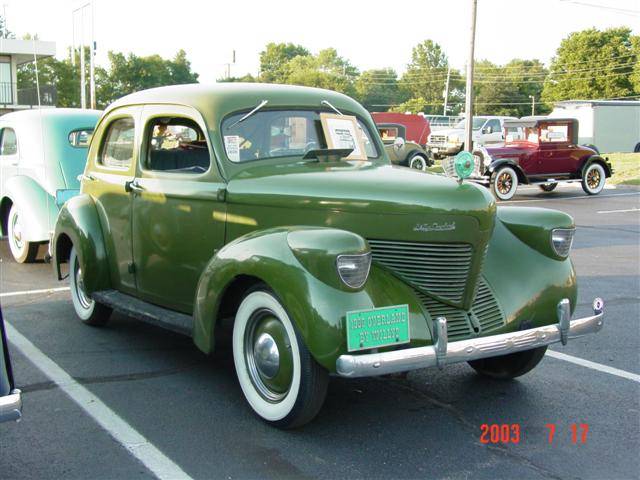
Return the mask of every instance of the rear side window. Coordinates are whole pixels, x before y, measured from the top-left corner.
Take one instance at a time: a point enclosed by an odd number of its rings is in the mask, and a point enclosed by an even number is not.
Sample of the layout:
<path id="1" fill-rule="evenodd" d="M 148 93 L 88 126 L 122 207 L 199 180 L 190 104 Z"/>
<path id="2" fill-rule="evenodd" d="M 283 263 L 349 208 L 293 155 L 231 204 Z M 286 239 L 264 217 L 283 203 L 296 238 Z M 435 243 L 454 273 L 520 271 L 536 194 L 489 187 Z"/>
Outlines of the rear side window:
<path id="1" fill-rule="evenodd" d="M 81 148 L 88 148 L 90 140 L 93 133 L 93 129 L 79 129 L 73 131 L 69 133 L 68 138 L 69 142 L 72 147 Z"/>
<path id="2" fill-rule="evenodd" d="M 151 120 L 147 129 L 147 156 L 145 164 L 146 170 L 197 174 L 206 172 L 210 165 L 210 156 L 205 137 L 201 129 L 194 121 L 184 118 L 156 118 Z"/>
<path id="3" fill-rule="evenodd" d="M 16 135 L 14 130 L 10 128 L 3 128 L 2 132 L 0 148 L 0 155 L 13 155 L 17 154 L 17 140 Z"/>
<path id="4" fill-rule="evenodd" d="M 107 167 L 128 168 L 131 164 L 133 158 L 134 146 L 135 126 L 132 118 L 122 118 L 115 121 L 109 125 L 107 134 L 105 138 L 101 153 L 100 162 Z"/>

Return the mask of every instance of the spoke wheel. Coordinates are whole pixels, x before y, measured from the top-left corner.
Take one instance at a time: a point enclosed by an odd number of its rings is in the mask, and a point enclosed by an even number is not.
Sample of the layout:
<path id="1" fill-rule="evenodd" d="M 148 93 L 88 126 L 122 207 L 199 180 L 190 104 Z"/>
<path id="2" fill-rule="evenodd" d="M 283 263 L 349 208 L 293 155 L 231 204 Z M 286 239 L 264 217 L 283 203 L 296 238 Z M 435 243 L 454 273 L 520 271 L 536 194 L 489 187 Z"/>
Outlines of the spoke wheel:
<path id="1" fill-rule="evenodd" d="M 30 242 L 26 240 L 23 219 L 16 205 L 12 205 L 9 213 L 7 233 L 9 246 L 12 254 L 16 262 L 21 263 L 30 263 L 34 262 L 37 256 L 39 244 L 36 242 Z"/>
<path id="2" fill-rule="evenodd" d="M 592 163 L 584 170 L 582 181 L 582 187 L 585 192 L 590 195 L 596 195 L 601 192 L 604 187 L 606 179 L 606 175 L 603 167 L 598 163 Z"/>
<path id="3" fill-rule="evenodd" d="M 491 181 L 491 190 L 495 197 L 500 200 L 509 200 L 514 196 L 518 185 L 518 178 L 516 172 L 510 167 L 503 167 L 492 174 Z"/>
<path id="4" fill-rule="evenodd" d="M 256 414 L 268 423 L 279 428 L 292 428 L 306 424 L 316 416 L 324 401 L 328 382 L 328 372 L 314 361 L 290 317 L 276 296 L 266 286 L 262 285 L 246 294 L 236 313 L 233 332 L 233 350 L 234 362 L 239 382 L 246 399 Z"/>

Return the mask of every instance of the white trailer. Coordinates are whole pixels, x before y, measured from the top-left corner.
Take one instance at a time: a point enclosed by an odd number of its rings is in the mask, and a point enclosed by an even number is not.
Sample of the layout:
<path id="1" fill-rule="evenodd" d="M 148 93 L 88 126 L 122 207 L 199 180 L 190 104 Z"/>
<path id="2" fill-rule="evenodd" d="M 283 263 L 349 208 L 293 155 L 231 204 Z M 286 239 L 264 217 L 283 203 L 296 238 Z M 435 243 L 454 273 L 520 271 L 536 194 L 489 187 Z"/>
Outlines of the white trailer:
<path id="1" fill-rule="evenodd" d="M 610 100 L 570 100 L 557 102 L 554 109 L 548 116 L 555 118 L 576 118 L 579 122 L 579 143 L 595 145 L 602 152 L 640 152 L 640 101 Z"/>

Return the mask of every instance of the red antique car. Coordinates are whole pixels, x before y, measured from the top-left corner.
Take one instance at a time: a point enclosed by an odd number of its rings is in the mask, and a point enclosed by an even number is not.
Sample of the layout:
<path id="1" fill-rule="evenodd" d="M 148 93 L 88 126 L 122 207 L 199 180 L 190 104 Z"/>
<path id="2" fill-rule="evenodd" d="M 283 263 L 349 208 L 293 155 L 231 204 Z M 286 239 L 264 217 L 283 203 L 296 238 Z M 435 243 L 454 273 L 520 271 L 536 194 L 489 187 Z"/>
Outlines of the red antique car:
<path id="1" fill-rule="evenodd" d="M 403 137 L 405 141 L 415 142 L 425 149 L 428 137 L 431 132 L 429 123 L 424 116 L 415 114 L 409 114 L 389 112 L 373 112 L 372 115 L 374 121 L 378 127 L 386 127 L 391 129 L 395 129 L 395 137 Z"/>
<path id="2" fill-rule="evenodd" d="M 470 179 L 489 186 L 497 199 L 508 200 L 513 197 L 519 184 L 529 184 L 538 185 L 545 193 L 555 189 L 559 183 L 581 182 L 583 190 L 591 196 L 602 192 L 606 179 L 614 173 L 608 159 L 601 157 L 594 147 L 577 145 L 578 131 L 578 120 L 570 118 L 524 117 L 520 119 L 505 121 L 505 141 L 503 145 L 477 148 L 473 153 L 474 161 L 474 172 Z M 453 158 L 442 161 L 446 175 L 455 176 Z"/>

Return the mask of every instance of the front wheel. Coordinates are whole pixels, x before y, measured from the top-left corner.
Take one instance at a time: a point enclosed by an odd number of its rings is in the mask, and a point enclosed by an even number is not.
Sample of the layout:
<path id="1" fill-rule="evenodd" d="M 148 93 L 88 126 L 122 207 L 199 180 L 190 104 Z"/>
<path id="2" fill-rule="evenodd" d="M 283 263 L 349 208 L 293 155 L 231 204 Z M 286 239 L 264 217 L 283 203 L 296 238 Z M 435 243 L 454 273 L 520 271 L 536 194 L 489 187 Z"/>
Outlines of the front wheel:
<path id="1" fill-rule="evenodd" d="M 328 382 L 328 372 L 314 360 L 285 309 L 273 293 L 264 286 L 248 293 L 242 301 L 236 314 L 233 331 L 233 357 L 239 382 L 246 399 L 256 414 L 269 424 L 283 429 L 301 426 L 309 422 L 317 415 L 325 399 Z"/>
<path id="2" fill-rule="evenodd" d="M 82 272 L 75 248 L 72 248 L 69 261 L 70 269 L 69 278 L 70 276 L 70 288 L 74 309 L 77 315 L 83 323 L 93 326 L 103 326 L 109 321 L 112 311 L 110 308 L 97 302 L 88 295 L 85 290 L 83 276 Z"/>
<path id="3" fill-rule="evenodd" d="M 605 171 L 602 165 L 598 163 L 592 163 L 585 168 L 582 177 L 582 187 L 585 193 L 589 195 L 596 195 L 600 193 L 604 187 L 606 179 Z"/>
<path id="4" fill-rule="evenodd" d="M 10 209 L 7 227 L 8 241 L 11 252 L 16 262 L 21 263 L 30 263 L 34 262 L 37 256 L 39 245 L 37 242 L 30 242 L 26 240 L 24 233 L 24 220 L 15 204 Z"/>
<path id="5" fill-rule="evenodd" d="M 490 179 L 491 185 L 491 190 L 495 197 L 500 200 L 510 200 L 515 195 L 518 185 L 518 178 L 514 169 L 510 167 L 502 167 L 492 174 Z"/>
<path id="6" fill-rule="evenodd" d="M 544 184 L 539 185 L 540 189 L 545 192 L 550 192 L 554 190 L 558 185 L 557 181 L 556 183 L 552 183 Z"/>
<path id="7" fill-rule="evenodd" d="M 419 170 L 426 171 L 428 166 L 428 161 L 425 156 L 418 154 L 414 154 L 409 160 L 408 164 L 410 168 Z"/>
<path id="8" fill-rule="evenodd" d="M 508 380 L 518 377 L 527 373 L 537 366 L 545 355 L 547 346 L 501 356 L 476 360 L 468 362 L 471 367 L 479 374 L 496 379 L 503 380 Z"/>

